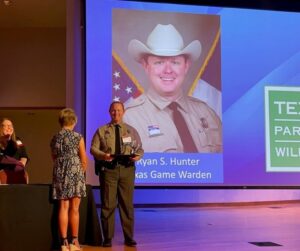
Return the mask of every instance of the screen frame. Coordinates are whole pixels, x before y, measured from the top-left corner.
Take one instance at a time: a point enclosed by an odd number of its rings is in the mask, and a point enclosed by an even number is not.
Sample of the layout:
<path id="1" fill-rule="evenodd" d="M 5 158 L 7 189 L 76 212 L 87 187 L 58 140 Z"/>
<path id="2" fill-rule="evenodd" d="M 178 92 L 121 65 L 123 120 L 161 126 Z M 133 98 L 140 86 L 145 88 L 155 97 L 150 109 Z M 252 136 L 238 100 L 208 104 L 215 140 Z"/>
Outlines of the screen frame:
<path id="1" fill-rule="evenodd" d="M 218 0 L 210 1 L 201 1 L 201 3 L 198 1 L 194 1 L 190 0 L 186 1 L 181 0 L 179 1 L 175 1 L 165 0 L 167 1 L 146 0 L 142 1 L 138 0 L 134 2 L 149 2 L 153 3 L 174 4 L 190 5 L 205 6 L 218 7 L 239 8 L 259 10 L 287 11 L 294 12 L 300 12 L 300 3 L 296 3 L 293 1 L 271 1 L 266 2 L 260 1 L 251 1 L 251 3 L 246 3 L 242 1 L 237 2 L 235 1 L 222 1 Z M 137 184 L 135 187 L 142 189 L 167 189 L 208 189 L 245 189 L 298 189 L 300 186 L 290 185 L 239 185 L 217 184 L 219 185 L 211 184 L 213 185 L 202 184 L 198 186 L 192 185 L 172 185 L 168 184 L 164 185 L 143 185 Z M 86 63 L 84 69 L 86 77 Z M 88 80 L 85 77 L 85 86 Z M 119 0 L 126 2 L 132 2 L 125 0 Z M 86 52 L 86 44 L 84 44 L 85 50 Z"/>

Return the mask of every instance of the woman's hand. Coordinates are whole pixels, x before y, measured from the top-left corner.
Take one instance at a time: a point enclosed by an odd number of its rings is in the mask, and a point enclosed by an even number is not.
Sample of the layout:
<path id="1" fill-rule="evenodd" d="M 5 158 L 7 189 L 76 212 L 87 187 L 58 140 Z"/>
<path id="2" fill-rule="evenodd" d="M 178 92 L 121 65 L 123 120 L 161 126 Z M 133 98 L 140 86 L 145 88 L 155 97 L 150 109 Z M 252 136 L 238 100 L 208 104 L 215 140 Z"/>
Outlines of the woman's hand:
<path id="1" fill-rule="evenodd" d="M 27 162 L 27 158 L 22 158 L 21 157 L 20 162 L 23 166 L 24 167 L 25 167 Z"/>

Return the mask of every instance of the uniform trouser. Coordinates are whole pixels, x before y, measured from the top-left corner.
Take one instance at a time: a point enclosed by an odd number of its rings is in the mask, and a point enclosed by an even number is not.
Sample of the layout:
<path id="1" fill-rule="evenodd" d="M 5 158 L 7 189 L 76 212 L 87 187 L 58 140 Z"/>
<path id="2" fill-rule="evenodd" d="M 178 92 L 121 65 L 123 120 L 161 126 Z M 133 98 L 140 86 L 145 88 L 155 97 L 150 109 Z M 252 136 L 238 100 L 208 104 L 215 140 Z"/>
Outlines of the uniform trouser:
<path id="1" fill-rule="evenodd" d="M 100 178 L 101 201 L 101 221 L 103 233 L 105 239 L 112 239 L 114 236 L 115 214 L 115 210 L 118 204 L 122 228 L 123 230 L 124 238 L 128 238 L 132 239 L 134 231 L 134 212 L 133 199 L 134 187 L 135 171 L 135 167 L 126 167 L 118 165 L 113 169 L 106 169 L 100 172 Z"/>

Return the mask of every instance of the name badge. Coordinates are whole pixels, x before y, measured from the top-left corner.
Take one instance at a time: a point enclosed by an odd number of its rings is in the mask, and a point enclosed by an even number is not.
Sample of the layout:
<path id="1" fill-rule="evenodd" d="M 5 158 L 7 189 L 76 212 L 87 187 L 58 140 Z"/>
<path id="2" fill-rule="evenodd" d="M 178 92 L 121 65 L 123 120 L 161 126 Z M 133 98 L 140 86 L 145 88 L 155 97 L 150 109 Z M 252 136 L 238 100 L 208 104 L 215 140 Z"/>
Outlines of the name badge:
<path id="1" fill-rule="evenodd" d="M 160 129 L 158 125 L 152 125 L 148 126 L 148 133 L 150 137 L 157 136 L 161 135 Z"/>
<path id="2" fill-rule="evenodd" d="M 125 136 L 121 138 L 123 139 L 122 140 L 124 144 L 127 144 L 132 142 L 132 140 L 130 136 L 126 136 L 128 137 Z"/>

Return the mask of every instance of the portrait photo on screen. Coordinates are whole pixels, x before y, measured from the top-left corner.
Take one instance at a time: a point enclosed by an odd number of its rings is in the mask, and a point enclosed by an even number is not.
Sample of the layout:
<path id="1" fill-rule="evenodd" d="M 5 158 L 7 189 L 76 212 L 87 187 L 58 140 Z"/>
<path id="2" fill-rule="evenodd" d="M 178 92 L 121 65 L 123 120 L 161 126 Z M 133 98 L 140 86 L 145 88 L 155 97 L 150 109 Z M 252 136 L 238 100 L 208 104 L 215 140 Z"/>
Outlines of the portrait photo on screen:
<path id="1" fill-rule="evenodd" d="M 119 100 L 124 102 L 126 110 L 123 120 L 137 129 L 141 138 L 145 152 L 192 153 L 222 153 L 222 117 L 221 94 L 221 62 L 220 39 L 220 19 L 219 15 L 177 13 L 173 12 L 147 11 L 123 9 L 112 9 L 112 90 L 113 100 Z"/>

